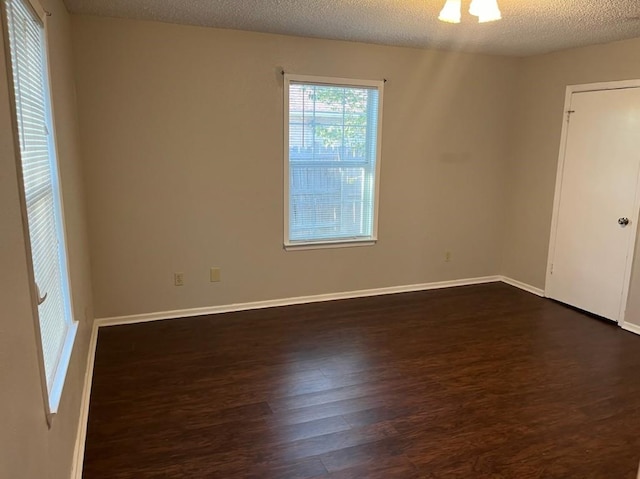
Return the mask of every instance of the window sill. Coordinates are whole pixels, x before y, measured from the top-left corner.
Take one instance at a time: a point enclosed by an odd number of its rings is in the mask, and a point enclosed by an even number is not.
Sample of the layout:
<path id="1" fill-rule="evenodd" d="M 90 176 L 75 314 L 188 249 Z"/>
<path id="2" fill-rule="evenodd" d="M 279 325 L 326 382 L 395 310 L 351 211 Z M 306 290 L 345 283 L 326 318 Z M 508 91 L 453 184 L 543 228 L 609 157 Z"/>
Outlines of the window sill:
<path id="1" fill-rule="evenodd" d="M 53 419 L 57 413 L 61 399 L 69 365 L 78 328 L 78 321 L 72 321 L 67 332 L 58 367 L 56 371 L 51 389 L 46 395 L 47 405 L 47 409 L 46 414 L 49 427 L 51 427 Z M 45 381 L 45 391 L 47 388 Z"/>
<path id="2" fill-rule="evenodd" d="M 323 242 L 301 243 L 285 243 L 283 248 L 287 251 L 308 250 L 342 248 L 372 246 L 377 243 L 377 239 L 368 239 L 364 240 L 352 240 L 330 241 Z"/>

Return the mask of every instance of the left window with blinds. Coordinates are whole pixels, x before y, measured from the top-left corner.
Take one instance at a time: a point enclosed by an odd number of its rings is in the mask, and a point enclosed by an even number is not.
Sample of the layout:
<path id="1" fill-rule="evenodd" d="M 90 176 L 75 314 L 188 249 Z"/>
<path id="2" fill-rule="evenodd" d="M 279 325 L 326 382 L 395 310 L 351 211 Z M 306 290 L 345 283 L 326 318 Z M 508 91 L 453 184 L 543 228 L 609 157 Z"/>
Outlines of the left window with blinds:
<path id="1" fill-rule="evenodd" d="M 19 152 L 18 170 L 23 190 L 23 200 L 32 270 L 32 290 L 34 314 L 41 364 L 43 391 L 48 417 L 57 411 L 78 325 L 73 318 L 65 242 L 63 215 L 50 94 L 45 22 L 48 14 L 33 0 L 3 0 L 4 21 L 8 35 L 15 111 L 14 124 Z"/>

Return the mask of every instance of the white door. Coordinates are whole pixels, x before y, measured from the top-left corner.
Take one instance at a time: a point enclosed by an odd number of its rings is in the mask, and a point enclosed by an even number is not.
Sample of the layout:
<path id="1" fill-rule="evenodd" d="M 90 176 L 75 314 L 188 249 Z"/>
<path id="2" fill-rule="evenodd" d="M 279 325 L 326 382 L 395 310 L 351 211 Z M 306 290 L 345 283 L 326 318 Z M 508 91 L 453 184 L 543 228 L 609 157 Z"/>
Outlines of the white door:
<path id="1" fill-rule="evenodd" d="M 638 216 L 637 195 L 640 164 L 640 88 L 625 89 L 577 92 L 572 94 L 568 116 L 564 161 L 557 180 L 561 183 L 556 199 L 555 236 L 552 231 L 550 263 L 547 277 L 546 296 L 615 321 L 622 320 L 630 267 Z"/>

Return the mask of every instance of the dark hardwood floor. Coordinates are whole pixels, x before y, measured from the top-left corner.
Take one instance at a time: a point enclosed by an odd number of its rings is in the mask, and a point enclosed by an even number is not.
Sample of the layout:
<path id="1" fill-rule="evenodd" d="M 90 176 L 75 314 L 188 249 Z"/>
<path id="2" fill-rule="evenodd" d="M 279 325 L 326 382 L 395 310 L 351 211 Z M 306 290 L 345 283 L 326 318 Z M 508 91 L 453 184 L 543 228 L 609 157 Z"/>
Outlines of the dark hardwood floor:
<path id="1" fill-rule="evenodd" d="M 104 328 L 100 330 L 92 392 L 84 473 L 85 479 L 194 478 L 332 479 L 494 478 L 534 479 L 561 478 L 634 479 L 640 458 L 640 338 L 607 323 L 500 283 L 469 287 L 268 309 L 197 318 Z"/>

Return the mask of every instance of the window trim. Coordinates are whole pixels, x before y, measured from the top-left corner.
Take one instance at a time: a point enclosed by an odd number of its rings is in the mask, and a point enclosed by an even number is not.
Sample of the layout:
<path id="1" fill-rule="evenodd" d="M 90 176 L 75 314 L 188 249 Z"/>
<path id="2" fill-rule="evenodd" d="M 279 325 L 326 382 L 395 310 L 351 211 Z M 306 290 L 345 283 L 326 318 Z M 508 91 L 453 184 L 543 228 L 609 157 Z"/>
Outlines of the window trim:
<path id="1" fill-rule="evenodd" d="M 51 131 L 49 136 L 52 170 L 52 189 L 60 210 L 54 212 L 61 242 L 60 246 L 62 259 L 60 266 L 64 281 L 62 287 L 68 298 L 68 304 L 64 304 L 68 314 L 65 319 L 68 328 L 50 391 L 47 382 L 38 303 L 39 292 L 36 285 L 33 261 L 33 255 L 30 237 L 19 133 L 19 125 L 17 109 L 17 100 L 13 70 L 11 44 L 8 20 L 7 4 L 4 0 L 0 0 L 0 12 L 3 34 L 5 61 L 8 78 L 8 86 L 15 159 L 22 220 L 31 302 L 42 395 L 45 415 L 48 426 L 52 426 L 53 419 L 58 411 L 77 334 L 79 323 L 73 311 L 73 292 L 71 286 L 68 243 L 67 238 L 63 196 L 61 188 L 59 157 L 51 82 L 52 81 L 48 35 L 48 19 L 50 15 L 37 0 L 23 0 L 41 26 L 43 34 L 43 58 L 45 70 L 44 94 L 46 105 L 47 122 Z"/>
<path id="2" fill-rule="evenodd" d="M 283 145 L 284 171 L 284 226 L 283 231 L 284 249 L 288 251 L 347 247 L 364 246 L 371 246 L 376 244 L 378 240 L 378 222 L 380 187 L 380 175 L 382 152 L 382 140 L 384 80 L 364 80 L 347 78 L 292 74 L 284 73 Z M 289 170 L 289 106 L 289 91 L 291 82 L 320 85 L 375 88 L 378 92 L 378 116 L 376 146 L 376 157 L 373 208 L 372 227 L 372 236 L 364 237 L 344 238 L 327 240 L 291 241 L 289 237 L 289 207 L 290 203 Z"/>

